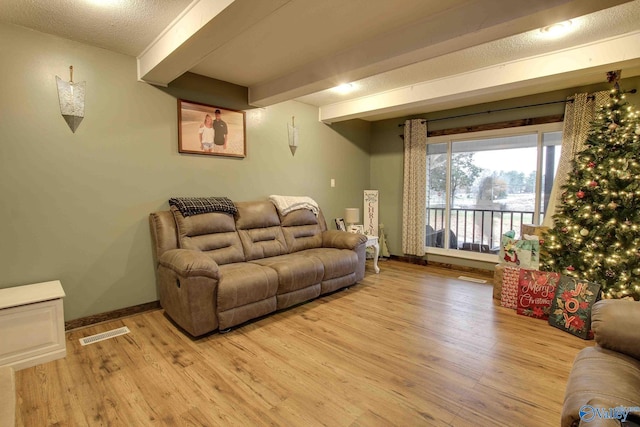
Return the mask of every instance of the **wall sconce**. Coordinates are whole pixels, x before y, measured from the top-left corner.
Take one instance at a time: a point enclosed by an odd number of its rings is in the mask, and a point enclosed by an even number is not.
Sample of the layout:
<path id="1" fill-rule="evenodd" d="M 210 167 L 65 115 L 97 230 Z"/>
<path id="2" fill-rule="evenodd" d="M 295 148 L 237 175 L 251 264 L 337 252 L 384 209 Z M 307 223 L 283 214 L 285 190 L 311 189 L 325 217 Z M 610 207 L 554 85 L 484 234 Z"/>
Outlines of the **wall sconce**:
<path id="1" fill-rule="evenodd" d="M 287 124 L 288 128 L 288 131 L 289 147 L 293 157 L 294 156 L 297 149 L 298 143 L 298 129 L 295 125 L 295 118 L 296 117 L 292 116 L 292 122 L 291 124 Z"/>
<path id="2" fill-rule="evenodd" d="M 77 128 L 84 117 L 85 97 L 85 92 L 86 82 L 74 83 L 73 80 L 73 66 L 70 66 L 70 81 L 66 82 L 57 76 L 56 79 L 61 113 L 63 117 L 74 134 Z"/>

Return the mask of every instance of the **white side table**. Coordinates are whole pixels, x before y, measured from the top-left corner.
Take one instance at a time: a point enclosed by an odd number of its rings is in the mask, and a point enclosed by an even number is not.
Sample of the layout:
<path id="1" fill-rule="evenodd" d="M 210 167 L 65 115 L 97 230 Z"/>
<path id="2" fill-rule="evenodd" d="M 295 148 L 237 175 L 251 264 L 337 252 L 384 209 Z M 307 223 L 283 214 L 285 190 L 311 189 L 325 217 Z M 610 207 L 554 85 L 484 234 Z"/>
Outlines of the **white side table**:
<path id="1" fill-rule="evenodd" d="M 376 274 L 377 274 L 381 271 L 380 270 L 378 266 L 379 250 L 380 250 L 378 236 L 367 235 L 367 239 L 366 246 L 369 247 L 373 247 L 374 249 L 374 269 Z"/>

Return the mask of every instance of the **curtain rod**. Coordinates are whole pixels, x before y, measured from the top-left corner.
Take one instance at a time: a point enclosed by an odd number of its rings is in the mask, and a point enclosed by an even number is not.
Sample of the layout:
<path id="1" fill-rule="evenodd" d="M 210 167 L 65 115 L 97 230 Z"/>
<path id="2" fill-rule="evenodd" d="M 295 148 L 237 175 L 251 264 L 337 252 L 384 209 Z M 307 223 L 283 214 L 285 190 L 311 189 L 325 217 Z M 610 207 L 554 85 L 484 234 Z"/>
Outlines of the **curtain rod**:
<path id="1" fill-rule="evenodd" d="M 574 102 L 573 97 L 568 99 L 564 100 L 553 101 L 535 104 L 498 109 L 464 114 L 446 117 L 433 119 L 423 119 L 422 123 L 433 122 L 452 119 L 465 117 L 483 114 L 488 114 L 498 112 L 541 106 L 570 102 Z M 637 92 L 636 88 L 625 92 L 626 93 L 631 93 L 633 94 Z M 596 96 L 591 95 L 586 99 L 590 100 L 594 100 Z M 397 125 L 400 127 L 404 126 L 404 123 Z"/>

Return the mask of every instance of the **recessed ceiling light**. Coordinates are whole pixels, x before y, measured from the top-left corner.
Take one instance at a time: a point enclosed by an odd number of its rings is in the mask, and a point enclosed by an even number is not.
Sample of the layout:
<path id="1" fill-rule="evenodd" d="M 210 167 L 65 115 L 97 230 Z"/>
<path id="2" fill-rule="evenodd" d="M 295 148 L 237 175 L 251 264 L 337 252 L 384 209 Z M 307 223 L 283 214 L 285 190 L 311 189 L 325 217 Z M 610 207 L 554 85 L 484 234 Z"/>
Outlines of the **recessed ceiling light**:
<path id="1" fill-rule="evenodd" d="M 353 91 L 355 87 L 353 83 L 345 83 L 340 85 L 333 88 L 334 91 L 342 94 L 346 94 Z"/>
<path id="2" fill-rule="evenodd" d="M 557 23 L 545 27 L 540 30 L 544 35 L 551 38 L 555 38 L 560 37 L 568 33 L 571 29 L 572 25 L 572 21 L 565 21 Z"/>

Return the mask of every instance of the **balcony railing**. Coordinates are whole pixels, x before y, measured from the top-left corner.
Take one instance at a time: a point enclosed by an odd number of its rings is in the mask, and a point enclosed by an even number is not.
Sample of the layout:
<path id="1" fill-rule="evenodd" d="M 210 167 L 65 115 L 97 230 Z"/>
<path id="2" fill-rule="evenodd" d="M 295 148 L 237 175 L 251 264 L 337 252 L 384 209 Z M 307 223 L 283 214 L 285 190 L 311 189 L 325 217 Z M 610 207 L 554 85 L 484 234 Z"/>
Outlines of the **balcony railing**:
<path id="1" fill-rule="evenodd" d="M 521 235 L 521 224 L 532 224 L 535 213 L 531 211 L 521 211 L 478 209 L 450 209 L 449 238 L 449 248 L 488 253 L 498 253 L 502 234 L 510 230 L 514 230 L 517 236 Z M 427 227 L 426 246 L 435 247 L 444 247 L 445 208 L 428 208 L 426 212 L 427 216 Z"/>

